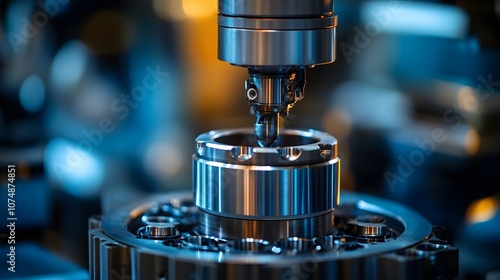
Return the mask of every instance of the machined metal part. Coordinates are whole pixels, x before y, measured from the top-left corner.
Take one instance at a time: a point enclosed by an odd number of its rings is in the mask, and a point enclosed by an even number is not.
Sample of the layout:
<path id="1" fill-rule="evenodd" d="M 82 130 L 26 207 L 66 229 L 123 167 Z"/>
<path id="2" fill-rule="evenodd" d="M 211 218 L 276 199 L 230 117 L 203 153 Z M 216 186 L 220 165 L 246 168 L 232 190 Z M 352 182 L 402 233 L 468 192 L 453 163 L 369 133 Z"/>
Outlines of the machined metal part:
<path id="1" fill-rule="evenodd" d="M 361 216 L 348 223 L 350 223 L 353 226 L 354 234 L 361 235 L 359 236 L 374 237 L 385 236 L 387 233 L 387 225 L 384 218 L 380 216 Z"/>
<path id="2" fill-rule="evenodd" d="M 335 29 L 337 22 L 337 16 L 333 14 L 333 1 L 321 1 L 313 0 L 309 1 L 297 0 L 288 1 L 284 0 L 273 1 L 263 0 L 249 0 L 233 1 L 219 0 L 219 14 L 218 18 L 219 32 L 218 55 L 220 59 L 236 65 L 257 67 L 280 66 L 289 66 L 293 68 L 300 66 L 311 66 L 319 64 L 332 63 L 335 59 Z"/>
<path id="3" fill-rule="evenodd" d="M 249 77 L 245 84 L 245 95 L 256 117 L 255 128 L 218 130 L 202 134 L 196 140 L 196 151 L 193 157 L 193 194 L 186 192 L 157 195 L 124 206 L 101 218 L 92 218 L 89 222 L 89 267 L 91 279 L 243 279 L 456 279 L 458 275 L 458 249 L 435 235 L 432 226 L 417 213 L 396 203 L 371 196 L 345 193 L 340 197 L 337 140 L 329 134 L 314 130 L 283 129 L 281 124 L 294 104 L 304 97 L 306 69 L 315 65 L 333 62 L 335 58 L 335 29 L 338 19 L 333 13 L 333 0 L 219 0 L 219 58 L 232 64 L 248 68 Z"/>
<path id="4" fill-rule="evenodd" d="M 236 129 L 215 131 L 200 135 L 197 139 L 197 149 L 193 159 L 193 167 L 195 203 L 200 209 L 200 231 L 205 234 L 221 237 L 235 237 L 262 239 L 288 236 L 292 233 L 299 237 L 312 237 L 331 233 L 333 229 L 333 210 L 338 202 L 339 189 L 339 161 L 335 138 L 323 132 L 312 130 L 285 130 L 279 137 L 276 147 L 260 147 L 256 144 L 252 129 Z"/>
<path id="5" fill-rule="evenodd" d="M 257 143 L 262 147 L 269 147 L 273 145 L 276 141 L 280 132 L 281 128 L 282 120 L 285 117 L 279 112 L 275 112 L 271 108 L 271 112 L 261 111 L 254 109 L 254 113 L 256 117 L 256 121 L 254 127 L 255 135 L 257 139 Z"/>
<path id="6" fill-rule="evenodd" d="M 279 73 L 270 74 L 249 70 L 249 79 L 246 81 L 245 86 L 248 100 L 252 106 L 271 106 L 271 113 L 274 108 L 278 108 L 277 112 L 280 112 L 290 108 L 298 101 L 302 100 L 304 96 L 303 94 L 305 86 L 305 71 L 301 70 L 297 72 L 289 73 Z M 284 95 L 280 94 L 282 93 L 287 93 Z"/>
<path id="7" fill-rule="evenodd" d="M 275 30 L 269 29 L 257 30 L 249 29 L 231 28 L 224 26 L 219 26 L 218 34 L 219 38 L 218 51 L 220 60 L 243 66 L 288 66 L 294 68 L 301 65 L 308 66 L 330 63 L 335 60 L 335 29 L 331 27 L 320 29 L 288 30 Z M 249 26 L 256 26 L 256 23 Z"/>
<path id="8" fill-rule="evenodd" d="M 173 238 L 179 236 L 179 232 L 176 228 L 174 223 L 147 223 L 146 226 L 138 230 L 138 236 L 142 237 L 143 238 L 156 239 Z"/>
<path id="9" fill-rule="evenodd" d="M 266 219 L 243 219 L 240 217 L 232 217 L 222 216 L 217 213 L 200 210 L 199 215 L 199 222 L 198 227 L 200 233 L 209 234 L 213 234 L 221 238 L 228 239 L 237 239 L 242 237 L 256 239 L 266 239 L 276 240 L 292 236 L 308 238 L 312 238 L 321 235 L 334 232 L 334 211 L 329 211 L 323 214 L 312 216 L 295 216 L 294 218 Z"/>
<path id="10" fill-rule="evenodd" d="M 234 129 L 215 130 L 199 135 L 196 140 L 196 149 L 195 156 L 211 161 L 232 164 L 240 164 L 250 166 L 290 166 L 307 165 L 322 162 L 327 162 L 338 157 L 337 140 L 332 136 L 327 133 L 311 129 L 302 130 L 296 129 L 292 129 L 284 130 L 274 147 L 259 147 L 257 144 L 251 128 L 238 128 Z"/>
<path id="11" fill-rule="evenodd" d="M 254 70 L 249 70 L 249 78 L 245 83 L 246 97 L 256 117 L 254 129 L 258 144 L 262 147 L 268 147 L 274 144 L 278 137 L 283 121 L 282 120 L 287 116 L 289 111 L 296 103 L 304 98 L 305 82 L 305 69 L 300 69 L 296 71 L 276 72 L 262 72 Z"/>
<path id="12" fill-rule="evenodd" d="M 294 18 L 274 18 L 271 20 L 264 20 L 257 18 L 253 18 L 226 16 L 221 13 L 218 17 L 218 22 L 219 26 L 246 29 L 244 28 L 252 29 L 273 30 L 271 29 L 288 30 L 297 30 L 312 29 L 331 28 L 336 27 L 338 18 L 335 16 L 324 16 L 309 18 L 303 18 L 299 21 Z"/>
<path id="13" fill-rule="evenodd" d="M 339 202 L 338 181 L 337 140 L 328 134 L 313 130 L 286 130 L 281 134 L 276 147 L 258 147 L 251 129 L 216 130 L 197 137 L 193 171 L 194 195 L 188 192 L 159 195 L 126 205 L 102 218 L 94 218 L 89 221 L 89 263 L 91 279 L 242 279 L 246 280 L 261 279 L 455 279 L 458 274 L 458 249 L 434 235 L 432 226 L 417 213 L 396 203 L 370 196 L 344 193 Z M 332 172 L 313 172 L 315 168 L 332 170 Z"/>
<path id="14" fill-rule="evenodd" d="M 335 213 L 335 233 L 311 238 L 289 236 L 273 240 L 247 238 L 225 239 L 200 234 L 195 223 L 189 223 L 198 216 L 193 207 L 192 194 L 187 192 L 155 196 L 127 205 L 104 217 L 101 226 L 89 231 L 90 274 L 92 279 L 217 279 L 427 279 L 456 279 L 458 272 L 458 250 L 445 241 L 434 236 L 432 226 L 417 213 L 399 204 L 371 196 L 343 193 L 341 202 Z M 174 217 L 180 234 L 177 238 L 149 239 L 139 237 L 135 231 L 146 225 L 144 216 Z M 368 236 L 356 233 L 351 222 L 357 219 L 363 222 L 367 219 L 386 225 L 386 234 L 381 236 Z M 188 205 L 191 211 L 181 211 L 181 204 Z"/>
<path id="15" fill-rule="evenodd" d="M 306 68 L 333 62 L 335 58 L 335 30 L 337 23 L 337 16 L 333 14 L 333 0 L 313 0 L 309 1 L 297 0 L 243 0 L 239 1 L 219 0 L 218 28 L 218 59 L 249 69 L 249 78 L 245 84 L 245 95 L 256 117 L 254 129 L 258 144 L 263 147 L 273 146 L 278 137 L 282 124 L 282 119 L 287 117 L 292 106 L 298 101 L 302 100 L 304 96 Z"/>

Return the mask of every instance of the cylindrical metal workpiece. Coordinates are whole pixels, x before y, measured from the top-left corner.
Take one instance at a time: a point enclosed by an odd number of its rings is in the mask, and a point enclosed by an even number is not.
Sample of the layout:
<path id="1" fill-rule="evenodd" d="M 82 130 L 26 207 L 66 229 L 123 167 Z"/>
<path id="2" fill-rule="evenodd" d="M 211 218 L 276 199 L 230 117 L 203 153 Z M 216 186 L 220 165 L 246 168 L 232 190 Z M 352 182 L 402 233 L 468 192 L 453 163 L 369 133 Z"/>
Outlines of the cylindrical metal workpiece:
<path id="1" fill-rule="evenodd" d="M 222 237 L 241 238 L 281 238 L 290 234 L 290 229 L 295 229 L 296 236 L 311 237 L 333 232 L 333 210 L 338 201 L 339 159 L 337 155 L 337 142 L 333 137 L 325 133 L 313 130 L 284 130 L 273 147 L 258 147 L 252 129 L 228 130 L 214 131 L 200 135 L 197 139 L 197 150 L 194 156 L 193 170 L 195 204 L 201 209 L 200 230 L 204 233 Z"/>

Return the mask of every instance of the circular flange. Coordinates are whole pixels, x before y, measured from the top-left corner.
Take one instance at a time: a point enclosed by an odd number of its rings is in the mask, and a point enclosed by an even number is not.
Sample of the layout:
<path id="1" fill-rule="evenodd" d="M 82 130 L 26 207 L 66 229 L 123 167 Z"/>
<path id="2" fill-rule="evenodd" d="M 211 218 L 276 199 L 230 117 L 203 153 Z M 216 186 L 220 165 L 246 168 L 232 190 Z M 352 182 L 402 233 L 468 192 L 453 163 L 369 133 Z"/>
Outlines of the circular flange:
<path id="1" fill-rule="evenodd" d="M 342 216 L 345 212 L 381 216 L 389 221 L 393 221 L 400 226 L 400 234 L 395 241 L 372 244 L 364 244 L 360 250 L 341 250 L 310 254 L 306 253 L 289 255 L 273 254 L 226 253 L 219 251 L 207 251 L 185 250 L 165 245 L 154 240 L 143 239 L 137 238 L 136 234 L 129 232 L 126 226 L 130 220 L 137 218 L 153 206 L 173 199 L 190 200 L 192 193 L 184 193 L 175 193 L 148 198 L 146 201 L 135 203 L 103 217 L 102 228 L 105 234 L 116 241 L 152 255 L 164 257 L 170 260 L 191 263 L 205 264 L 209 263 L 218 264 L 222 262 L 226 264 L 245 264 L 286 267 L 294 263 L 300 263 L 309 258 L 313 257 L 317 264 L 333 264 L 339 261 L 373 256 L 405 249 L 425 240 L 431 234 L 432 226 L 421 216 L 412 210 L 397 203 L 383 199 L 365 195 L 343 193 L 340 208 L 336 213 L 337 217 Z M 350 243 L 339 239 L 339 242 Z"/>

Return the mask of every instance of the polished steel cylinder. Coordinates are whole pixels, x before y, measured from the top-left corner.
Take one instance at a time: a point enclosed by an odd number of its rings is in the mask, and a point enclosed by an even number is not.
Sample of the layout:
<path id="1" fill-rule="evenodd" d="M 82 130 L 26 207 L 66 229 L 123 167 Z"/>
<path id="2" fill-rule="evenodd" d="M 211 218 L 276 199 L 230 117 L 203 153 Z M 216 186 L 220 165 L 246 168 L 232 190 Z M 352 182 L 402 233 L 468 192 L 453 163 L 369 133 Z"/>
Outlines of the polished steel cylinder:
<path id="1" fill-rule="evenodd" d="M 237 29 L 225 26 L 219 26 L 219 43 L 218 45 L 219 59 L 228 62 L 238 65 L 269 66 L 276 66 L 315 65 L 329 63 L 335 61 L 335 52 L 333 47 L 335 40 L 335 30 L 332 28 L 312 30 L 261 30 Z"/>
<path id="2" fill-rule="evenodd" d="M 197 139 L 197 148 L 193 160 L 193 178 L 195 203 L 201 210 L 200 229 L 203 233 L 228 238 L 283 238 L 293 232 L 293 236 L 312 237 L 332 232 L 333 228 L 333 210 L 339 199 L 339 159 L 337 153 L 337 143 L 334 137 L 322 132 L 313 130 L 284 130 L 273 147 L 258 147 L 252 128 L 214 131 L 200 135 Z"/>
<path id="3" fill-rule="evenodd" d="M 218 18 L 219 30 L 218 56 L 220 60 L 226 61 L 236 65 L 257 67 L 268 66 L 309 66 L 333 62 L 335 58 L 335 29 L 337 22 L 337 18 L 333 13 L 333 0 L 277 0 L 273 1 L 265 0 L 243 0 L 239 1 L 219 0 L 219 14 Z"/>

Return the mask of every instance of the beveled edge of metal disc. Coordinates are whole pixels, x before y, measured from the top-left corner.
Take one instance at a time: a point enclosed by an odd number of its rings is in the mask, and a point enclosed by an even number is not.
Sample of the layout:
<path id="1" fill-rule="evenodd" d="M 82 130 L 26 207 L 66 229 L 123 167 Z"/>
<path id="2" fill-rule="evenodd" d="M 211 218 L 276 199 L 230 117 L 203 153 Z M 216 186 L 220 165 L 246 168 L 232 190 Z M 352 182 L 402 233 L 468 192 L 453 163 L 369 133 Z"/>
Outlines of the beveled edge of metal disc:
<path id="1" fill-rule="evenodd" d="M 325 132 L 310 129 L 306 130 L 292 129 L 285 129 L 281 131 L 277 144 L 281 141 L 286 144 L 291 142 L 291 145 L 278 146 L 274 147 L 259 147 L 256 142 L 253 142 L 254 132 L 253 128 L 239 128 L 235 129 L 230 129 L 214 130 L 199 135 L 196 140 L 196 150 L 195 155 L 200 158 L 211 161 L 229 164 L 254 165 L 257 166 L 293 166 L 327 162 L 338 157 L 337 144 L 337 140 L 332 136 Z M 240 140 L 233 143 L 223 143 L 222 140 L 229 137 L 236 138 L 233 140 Z M 292 142 L 301 139 L 307 143 L 296 144 Z"/>

